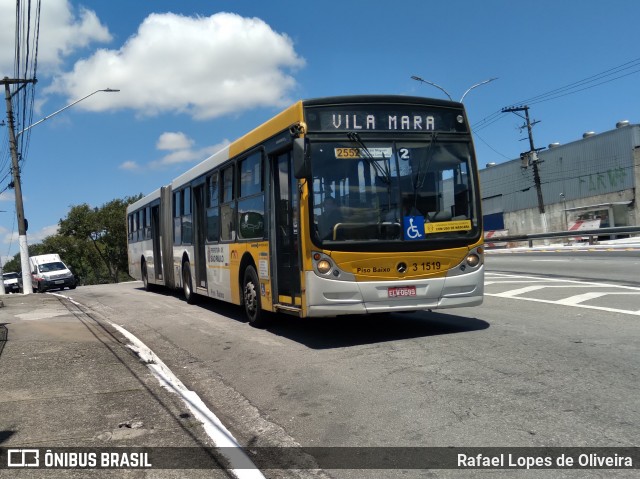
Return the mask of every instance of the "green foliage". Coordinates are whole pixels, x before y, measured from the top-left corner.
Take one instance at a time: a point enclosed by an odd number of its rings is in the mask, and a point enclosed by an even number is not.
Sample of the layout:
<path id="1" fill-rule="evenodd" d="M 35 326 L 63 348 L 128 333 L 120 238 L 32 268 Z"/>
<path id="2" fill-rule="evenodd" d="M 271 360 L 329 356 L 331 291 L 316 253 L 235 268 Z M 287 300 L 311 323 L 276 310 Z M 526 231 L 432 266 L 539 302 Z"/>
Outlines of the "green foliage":
<path id="1" fill-rule="evenodd" d="M 66 218 L 60 220 L 58 233 L 47 237 L 40 243 L 29 246 L 29 256 L 42 254 L 57 253 L 78 278 L 81 284 L 96 284 L 117 282 L 130 279 L 128 272 L 126 213 L 127 206 L 141 198 L 141 194 L 136 196 L 113 200 L 97 208 L 93 208 L 86 204 L 72 206 Z M 20 255 L 18 254 L 4 265 L 3 271 L 21 271 Z"/>
<path id="2" fill-rule="evenodd" d="M 21 270 L 21 263 L 20 256 L 21 255 L 17 254 L 10 260 L 5 263 L 2 267 L 2 271 L 5 272 L 20 272 Z"/>

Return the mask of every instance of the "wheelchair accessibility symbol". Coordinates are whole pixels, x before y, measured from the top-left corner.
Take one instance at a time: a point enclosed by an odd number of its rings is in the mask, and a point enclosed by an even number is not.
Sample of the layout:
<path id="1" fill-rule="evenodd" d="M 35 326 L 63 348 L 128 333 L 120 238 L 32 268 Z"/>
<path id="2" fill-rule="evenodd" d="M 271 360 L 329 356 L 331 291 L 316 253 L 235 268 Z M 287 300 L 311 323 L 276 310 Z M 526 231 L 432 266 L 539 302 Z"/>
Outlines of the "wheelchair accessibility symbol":
<path id="1" fill-rule="evenodd" d="M 403 216 L 403 222 L 404 236 L 405 240 L 416 240 L 423 239 L 425 235 L 424 224 L 424 216 Z"/>

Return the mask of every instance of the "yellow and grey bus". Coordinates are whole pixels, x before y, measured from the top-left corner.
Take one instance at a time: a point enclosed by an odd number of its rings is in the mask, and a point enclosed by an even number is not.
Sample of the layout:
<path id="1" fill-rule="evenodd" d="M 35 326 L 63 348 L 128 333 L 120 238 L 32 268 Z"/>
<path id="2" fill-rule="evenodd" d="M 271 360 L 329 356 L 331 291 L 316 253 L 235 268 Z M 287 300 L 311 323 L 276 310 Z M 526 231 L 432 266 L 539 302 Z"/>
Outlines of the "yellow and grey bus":
<path id="1" fill-rule="evenodd" d="M 309 317 L 415 311 L 482 304 L 484 283 L 483 236 L 477 166 L 469 124 L 462 103 L 407 96 L 368 95 L 332 97 L 299 101 L 172 181 L 127 207 L 129 275 L 143 281 L 146 290 L 159 286 L 181 289 L 190 304 L 203 295 L 243 306 L 251 325 L 264 326 L 267 311 Z"/>

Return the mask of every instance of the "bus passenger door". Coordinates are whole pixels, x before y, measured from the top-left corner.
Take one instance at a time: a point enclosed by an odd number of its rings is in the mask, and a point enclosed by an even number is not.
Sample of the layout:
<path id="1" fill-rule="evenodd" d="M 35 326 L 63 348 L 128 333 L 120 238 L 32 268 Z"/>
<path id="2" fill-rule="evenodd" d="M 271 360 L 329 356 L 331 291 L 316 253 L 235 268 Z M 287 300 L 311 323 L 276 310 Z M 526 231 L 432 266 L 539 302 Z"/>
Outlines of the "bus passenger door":
<path id="1" fill-rule="evenodd" d="M 195 282 L 196 289 L 202 288 L 207 289 L 207 270 L 205 244 L 206 227 L 205 222 L 206 215 L 205 206 L 204 184 L 193 187 L 193 215 L 194 237 Z"/>
<path id="2" fill-rule="evenodd" d="M 160 230 L 159 205 L 151 206 L 151 231 L 154 268 L 154 279 L 159 280 L 163 279 L 162 262 L 160 241 L 161 239 Z"/>
<path id="3" fill-rule="evenodd" d="M 274 303 L 298 309 L 301 308 L 299 244 L 299 227 L 298 208 L 299 194 L 296 181 L 291 168 L 291 151 L 283 153 L 272 157 L 273 192 L 272 196 L 273 204 L 271 209 L 272 239 L 270 247 L 271 251 L 272 264 L 275 264 Z"/>

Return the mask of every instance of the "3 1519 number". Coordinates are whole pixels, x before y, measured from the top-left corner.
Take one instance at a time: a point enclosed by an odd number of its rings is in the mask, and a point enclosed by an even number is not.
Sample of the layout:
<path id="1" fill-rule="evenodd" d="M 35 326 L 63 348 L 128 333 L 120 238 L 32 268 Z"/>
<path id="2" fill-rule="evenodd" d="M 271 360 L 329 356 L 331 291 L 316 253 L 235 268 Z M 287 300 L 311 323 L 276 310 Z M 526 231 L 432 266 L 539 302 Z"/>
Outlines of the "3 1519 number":
<path id="1" fill-rule="evenodd" d="M 412 263 L 413 270 L 414 271 L 436 271 L 441 269 L 441 262 L 437 261 L 433 262 Z"/>

